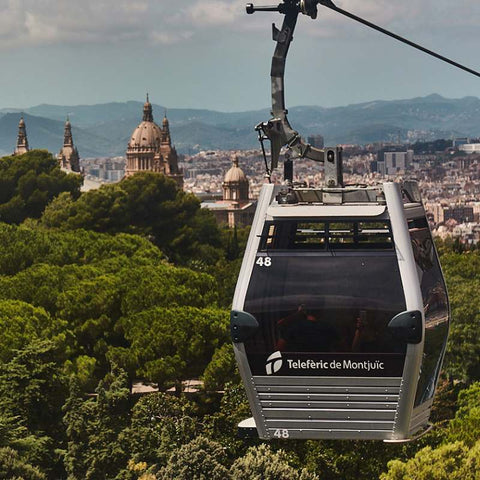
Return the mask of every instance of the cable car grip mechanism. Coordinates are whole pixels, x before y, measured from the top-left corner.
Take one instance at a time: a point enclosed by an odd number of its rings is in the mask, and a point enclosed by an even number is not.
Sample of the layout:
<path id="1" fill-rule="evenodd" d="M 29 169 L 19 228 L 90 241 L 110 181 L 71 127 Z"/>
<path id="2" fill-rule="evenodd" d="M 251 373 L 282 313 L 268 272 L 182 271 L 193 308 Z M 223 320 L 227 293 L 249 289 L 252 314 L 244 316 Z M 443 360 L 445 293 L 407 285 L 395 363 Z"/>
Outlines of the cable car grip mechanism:
<path id="1" fill-rule="evenodd" d="M 270 180 L 271 171 L 277 167 L 281 149 L 286 146 L 298 158 L 305 158 L 315 161 L 324 162 L 325 150 L 316 148 L 304 141 L 297 131 L 292 128 L 287 117 L 288 111 L 285 105 L 285 95 L 284 80 L 286 61 L 299 13 L 307 15 L 313 19 L 317 18 L 317 8 L 318 0 L 287 0 L 275 6 L 255 6 L 251 3 L 246 6 L 247 13 L 252 14 L 258 11 L 277 12 L 286 15 L 280 30 L 272 23 L 272 36 L 277 45 L 272 58 L 271 73 L 272 118 L 266 122 L 259 123 L 255 128 L 262 146 L 266 167 L 266 177 Z M 331 176 L 326 170 L 326 187 L 343 187 L 342 170 L 341 166 L 336 163 L 341 161 L 340 153 L 332 156 L 335 162 L 334 169 L 330 168 Z M 271 161 L 270 168 L 268 168 L 263 142 L 268 139 L 271 144 Z M 286 175 L 285 180 L 291 183 L 293 179 Z"/>

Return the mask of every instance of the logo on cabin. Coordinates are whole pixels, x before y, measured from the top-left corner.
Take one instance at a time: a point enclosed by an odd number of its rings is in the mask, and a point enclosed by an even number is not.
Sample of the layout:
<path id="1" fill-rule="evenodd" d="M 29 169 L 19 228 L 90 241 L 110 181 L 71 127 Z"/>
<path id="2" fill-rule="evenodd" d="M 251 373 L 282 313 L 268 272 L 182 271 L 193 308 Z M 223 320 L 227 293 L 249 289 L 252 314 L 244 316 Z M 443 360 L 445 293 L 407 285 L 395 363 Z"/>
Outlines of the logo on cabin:
<path id="1" fill-rule="evenodd" d="M 282 368 L 283 362 L 282 356 L 280 351 L 276 351 L 267 358 L 266 365 L 266 371 L 267 375 L 272 375 L 272 374 L 277 372 Z"/>

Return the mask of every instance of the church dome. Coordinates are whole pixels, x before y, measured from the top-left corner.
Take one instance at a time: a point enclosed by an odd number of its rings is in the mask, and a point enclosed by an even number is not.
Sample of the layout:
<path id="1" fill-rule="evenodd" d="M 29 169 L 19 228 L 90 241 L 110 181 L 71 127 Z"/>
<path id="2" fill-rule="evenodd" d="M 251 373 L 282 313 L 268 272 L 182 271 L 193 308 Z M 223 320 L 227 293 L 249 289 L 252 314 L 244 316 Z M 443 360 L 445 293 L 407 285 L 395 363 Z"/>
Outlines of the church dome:
<path id="1" fill-rule="evenodd" d="M 134 131 L 129 142 L 128 147 L 129 148 L 157 149 L 160 144 L 161 140 L 162 132 L 159 126 L 153 122 L 147 121 L 142 121 Z"/>
<path id="2" fill-rule="evenodd" d="M 148 93 L 147 98 L 143 108 L 143 120 L 134 131 L 129 142 L 128 147 L 130 149 L 157 149 L 160 144 L 162 136 L 162 129 L 153 121 L 153 115 L 152 106 L 149 100 Z"/>
<path id="3" fill-rule="evenodd" d="M 238 159 L 235 157 L 233 161 L 233 165 L 232 166 L 228 171 L 225 176 L 224 181 L 225 184 L 232 183 L 248 183 L 248 181 L 243 171 L 243 170 L 238 167 Z"/>
<path id="4" fill-rule="evenodd" d="M 223 184 L 223 199 L 226 201 L 244 202 L 248 201 L 249 195 L 249 183 L 243 171 L 238 166 L 238 161 L 237 157 L 233 157 L 232 167 L 228 171 L 225 176 Z"/>

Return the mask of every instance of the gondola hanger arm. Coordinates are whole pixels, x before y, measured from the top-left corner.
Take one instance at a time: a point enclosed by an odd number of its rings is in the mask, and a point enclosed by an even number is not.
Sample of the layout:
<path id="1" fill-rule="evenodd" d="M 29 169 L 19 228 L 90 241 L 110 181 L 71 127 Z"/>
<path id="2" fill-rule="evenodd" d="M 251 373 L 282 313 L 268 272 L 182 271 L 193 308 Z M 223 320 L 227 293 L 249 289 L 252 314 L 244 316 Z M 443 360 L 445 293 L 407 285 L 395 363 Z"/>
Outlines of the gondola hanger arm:
<path id="1" fill-rule="evenodd" d="M 325 150 L 316 148 L 305 142 L 298 132 L 293 129 L 289 123 L 287 116 L 288 112 L 285 105 L 285 93 L 284 80 L 286 61 L 299 13 L 309 16 L 314 20 L 317 16 L 317 6 L 321 5 L 373 29 L 449 64 L 455 67 L 479 77 L 480 73 L 459 63 L 374 24 L 338 7 L 330 0 L 285 0 L 281 3 L 273 6 L 256 6 L 250 3 L 246 7 L 247 14 L 252 14 L 258 11 L 278 12 L 285 15 L 284 21 L 280 30 L 273 23 L 272 28 L 273 40 L 277 43 L 272 60 L 271 71 L 272 118 L 268 121 L 260 123 L 256 128 L 262 138 L 269 138 L 271 145 L 271 166 L 270 171 L 277 167 L 281 149 L 286 146 L 301 158 L 307 158 L 315 161 L 324 162 L 325 158 Z M 338 171 L 337 178 L 341 177 L 342 172 Z M 341 169 L 341 165 L 337 167 Z"/>

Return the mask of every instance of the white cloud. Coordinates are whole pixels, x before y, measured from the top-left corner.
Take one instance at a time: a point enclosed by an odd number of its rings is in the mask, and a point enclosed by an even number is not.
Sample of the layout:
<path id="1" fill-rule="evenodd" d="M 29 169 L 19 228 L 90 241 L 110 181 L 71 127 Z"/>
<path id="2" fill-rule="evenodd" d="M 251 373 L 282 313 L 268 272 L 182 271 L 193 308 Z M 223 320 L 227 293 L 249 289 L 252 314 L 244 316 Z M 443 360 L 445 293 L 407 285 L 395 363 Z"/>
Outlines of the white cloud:
<path id="1" fill-rule="evenodd" d="M 245 0 L 0 0 L 0 49 L 14 46 L 61 43 L 114 42 L 142 40 L 155 44 L 169 44 L 189 41 L 198 33 L 214 30 L 218 39 L 219 32 L 266 30 L 271 22 L 282 23 L 281 15 L 258 13 L 252 16 L 245 15 Z M 445 31 L 460 33 L 476 27 L 480 21 L 480 2 L 476 0 L 458 0 L 454 2 L 443 0 L 405 0 L 401 2 L 388 0 L 337 0 L 338 6 L 378 24 L 402 34 L 420 31 L 439 33 Z M 341 37 L 364 34 L 360 28 L 354 28 L 353 22 L 319 5 L 319 18 L 315 21 L 302 22 L 305 35 Z M 277 4 L 279 0 L 257 0 L 261 3 Z"/>

